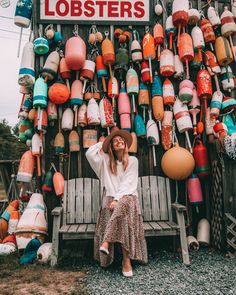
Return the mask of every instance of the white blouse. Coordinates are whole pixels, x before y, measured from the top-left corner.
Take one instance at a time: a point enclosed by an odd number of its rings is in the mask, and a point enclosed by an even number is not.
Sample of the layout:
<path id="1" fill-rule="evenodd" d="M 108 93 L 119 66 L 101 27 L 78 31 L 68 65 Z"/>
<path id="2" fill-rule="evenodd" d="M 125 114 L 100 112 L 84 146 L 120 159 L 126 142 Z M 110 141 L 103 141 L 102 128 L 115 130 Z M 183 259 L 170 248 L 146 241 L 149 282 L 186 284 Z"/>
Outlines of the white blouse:
<path id="1" fill-rule="evenodd" d="M 98 143 L 90 147 L 86 152 L 86 156 L 92 168 L 100 180 L 102 188 L 105 186 L 106 196 L 112 196 L 115 200 L 119 200 L 122 196 L 127 195 L 138 195 L 137 191 L 138 181 L 138 162 L 137 158 L 133 156 L 129 156 L 129 162 L 126 169 L 124 171 L 122 162 L 117 161 L 117 175 L 114 175 L 111 171 L 109 165 L 109 155 L 105 153 L 101 150 L 102 148 L 102 142 L 98 142 Z"/>

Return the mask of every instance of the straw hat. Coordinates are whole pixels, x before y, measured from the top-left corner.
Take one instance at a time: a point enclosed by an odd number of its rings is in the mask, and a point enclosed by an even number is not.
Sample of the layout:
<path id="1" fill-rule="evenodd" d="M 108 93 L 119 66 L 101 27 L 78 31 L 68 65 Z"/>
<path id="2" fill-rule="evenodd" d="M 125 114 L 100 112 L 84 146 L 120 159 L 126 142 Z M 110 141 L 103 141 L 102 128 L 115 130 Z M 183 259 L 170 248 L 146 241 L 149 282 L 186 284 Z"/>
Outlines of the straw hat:
<path id="1" fill-rule="evenodd" d="M 108 152 L 109 145 L 114 136 L 118 136 L 123 137 L 126 142 L 128 146 L 128 149 L 131 146 L 132 142 L 132 138 L 131 134 L 127 131 L 118 129 L 119 130 L 115 129 L 117 130 L 111 132 L 105 139 L 103 143 L 102 148 L 105 153 L 109 153 Z"/>

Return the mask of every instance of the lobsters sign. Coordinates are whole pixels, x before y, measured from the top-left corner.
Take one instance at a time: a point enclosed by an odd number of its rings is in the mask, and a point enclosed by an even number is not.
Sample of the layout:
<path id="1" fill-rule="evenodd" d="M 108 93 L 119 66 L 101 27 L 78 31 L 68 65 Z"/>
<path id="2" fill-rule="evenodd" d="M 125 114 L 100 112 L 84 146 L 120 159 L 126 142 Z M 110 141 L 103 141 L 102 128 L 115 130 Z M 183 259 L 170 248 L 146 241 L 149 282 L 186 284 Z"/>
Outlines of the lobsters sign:
<path id="1" fill-rule="evenodd" d="M 45 0 L 43 1 L 38 1 L 40 6 L 39 13 L 39 21 L 43 23 L 48 22 L 56 23 L 65 22 L 77 23 L 77 24 L 86 22 L 89 23 L 120 23 L 140 25 L 151 23 L 150 16 L 151 4 L 149 0 L 117 0 L 119 1 L 111 0 Z"/>

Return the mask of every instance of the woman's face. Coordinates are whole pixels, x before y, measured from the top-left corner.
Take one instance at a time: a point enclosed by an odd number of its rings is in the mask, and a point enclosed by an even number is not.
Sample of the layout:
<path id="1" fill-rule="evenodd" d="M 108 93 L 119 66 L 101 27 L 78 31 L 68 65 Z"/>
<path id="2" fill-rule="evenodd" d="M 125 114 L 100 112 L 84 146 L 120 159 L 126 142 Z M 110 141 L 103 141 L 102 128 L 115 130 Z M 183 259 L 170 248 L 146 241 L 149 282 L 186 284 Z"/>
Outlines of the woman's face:
<path id="1" fill-rule="evenodd" d="M 114 151 L 118 151 L 126 149 L 125 148 L 125 142 L 123 138 L 119 136 L 115 136 L 112 140 L 112 146 Z"/>

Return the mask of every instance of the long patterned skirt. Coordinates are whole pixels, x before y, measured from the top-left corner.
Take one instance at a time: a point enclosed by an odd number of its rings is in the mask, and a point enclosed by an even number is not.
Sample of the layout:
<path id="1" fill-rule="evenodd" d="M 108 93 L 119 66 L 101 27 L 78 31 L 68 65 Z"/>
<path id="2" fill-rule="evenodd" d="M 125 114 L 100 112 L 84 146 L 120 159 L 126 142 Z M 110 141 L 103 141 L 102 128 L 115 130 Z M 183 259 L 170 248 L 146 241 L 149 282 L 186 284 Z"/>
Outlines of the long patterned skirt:
<path id="1" fill-rule="evenodd" d="M 147 263 L 147 250 L 142 218 L 139 205 L 138 197 L 133 195 L 127 195 L 120 198 L 113 212 L 108 208 L 113 199 L 112 197 L 103 197 L 103 203 L 101 208 L 99 214 L 96 226 L 94 242 L 94 256 L 95 260 L 99 261 L 101 266 L 106 267 L 112 263 L 114 258 L 114 243 L 120 243 L 123 248 L 127 251 L 130 259 L 138 261 L 142 263 Z M 109 256 L 99 251 L 100 246 L 105 241 L 109 242 Z"/>

